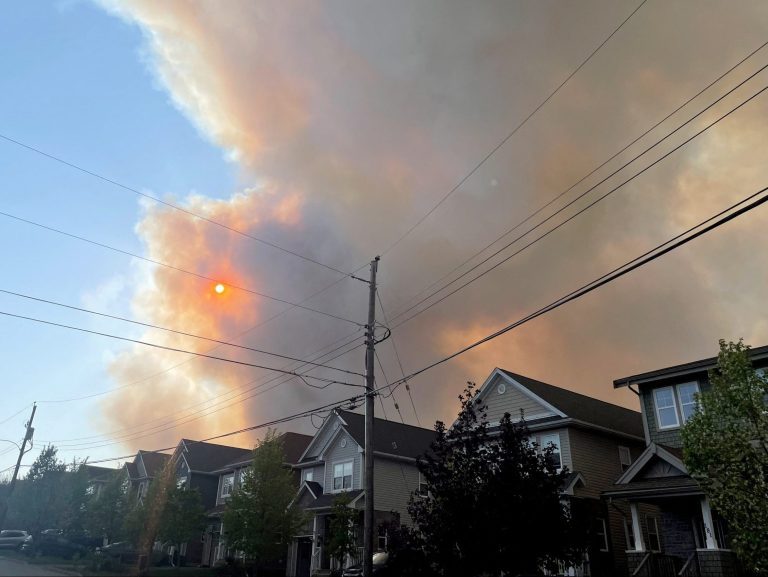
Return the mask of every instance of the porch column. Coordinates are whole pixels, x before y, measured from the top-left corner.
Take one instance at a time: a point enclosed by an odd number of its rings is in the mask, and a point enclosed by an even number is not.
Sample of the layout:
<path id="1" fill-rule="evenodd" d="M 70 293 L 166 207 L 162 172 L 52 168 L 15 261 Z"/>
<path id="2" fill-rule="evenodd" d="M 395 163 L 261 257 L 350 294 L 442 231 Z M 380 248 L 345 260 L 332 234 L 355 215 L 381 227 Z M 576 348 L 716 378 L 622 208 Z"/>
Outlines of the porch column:
<path id="1" fill-rule="evenodd" d="M 646 550 L 644 542 L 643 535 L 637 503 L 631 501 L 630 505 L 632 524 L 633 533 L 635 544 L 635 551 L 642 552 Z"/>
<path id="2" fill-rule="evenodd" d="M 310 574 L 312 574 L 319 568 L 315 566 L 316 552 L 319 548 L 318 545 L 318 541 L 317 524 L 318 516 L 316 513 L 313 517 L 313 533 L 311 549 L 310 570 Z"/>
<path id="3" fill-rule="evenodd" d="M 717 549 L 718 547 L 717 541 L 715 536 L 713 519 L 711 509 L 708 498 L 706 496 L 701 498 L 700 502 L 706 545 L 706 549 Z"/>

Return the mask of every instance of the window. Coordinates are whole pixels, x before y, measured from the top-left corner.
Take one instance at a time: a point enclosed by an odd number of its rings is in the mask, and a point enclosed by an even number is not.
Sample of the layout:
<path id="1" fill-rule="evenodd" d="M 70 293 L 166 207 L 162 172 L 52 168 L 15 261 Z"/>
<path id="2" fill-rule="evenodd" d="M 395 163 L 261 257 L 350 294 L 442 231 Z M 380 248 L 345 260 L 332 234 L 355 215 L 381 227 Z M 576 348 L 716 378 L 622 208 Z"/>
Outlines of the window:
<path id="1" fill-rule="evenodd" d="M 596 525 L 595 529 L 596 533 L 596 543 L 600 551 L 605 552 L 609 551 L 608 534 L 606 523 L 605 519 L 601 518 L 596 518 Z"/>
<path id="2" fill-rule="evenodd" d="M 352 489 L 353 461 L 347 461 L 347 462 L 335 464 L 333 467 L 333 490 L 338 491 Z"/>
<path id="3" fill-rule="evenodd" d="M 627 550 L 631 551 L 635 550 L 635 543 L 634 532 L 633 528 L 632 519 L 625 517 L 624 520 L 624 527 L 627 546 Z"/>
<path id="4" fill-rule="evenodd" d="M 222 476 L 221 487 L 221 497 L 225 498 L 230 496 L 234 488 L 234 483 L 235 477 L 234 472 L 226 475 Z"/>
<path id="5" fill-rule="evenodd" d="M 384 526 L 379 526 L 378 530 L 377 541 L 377 551 L 387 551 L 387 532 Z"/>
<path id="6" fill-rule="evenodd" d="M 548 434 L 540 436 L 540 449 L 544 450 L 551 445 L 553 446 L 553 451 L 550 456 L 551 463 L 559 470 L 562 466 L 560 447 L 560 439 L 559 434 L 555 433 L 556 434 Z"/>
<path id="7" fill-rule="evenodd" d="M 697 382 L 690 382 L 678 385 L 677 389 L 680 406 L 680 411 L 683 423 L 685 423 L 691 415 L 695 412 L 697 404 L 695 396 L 699 391 L 698 384 Z"/>
<path id="8" fill-rule="evenodd" d="M 660 429 L 675 427 L 679 426 L 679 422 L 676 407 L 674 390 L 671 386 L 654 390 L 654 395 L 658 425 Z"/>
<path id="9" fill-rule="evenodd" d="M 309 482 L 313 481 L 313 471 L 312 469 L 308 469 L 305 471 L 304 480 Z"/>
<path id="10" fill-rule="evenodd" d="M 648 546 L 651 551 L 658 552 L 661 550 L 660 543 L 658 525 L 656 517 L 650 516 L 646 517 L 646 521 L 648 537 Z"/>
<path id="11" fill-rule="evenodd" d="M 631 454 L 629 448 L 624 446 L 618 446 L 619 455 L 619 459 L 621 467 L 622 472 L 626 471 L 631 465 L 632 461 Z"/>
<path id="12" fill-rule="evenodd" d="M 183 488 L 186 486 L 187 482 L 187 477 L 185 476 L 180 476 L 182 477 L 178 477 L 176 485 L 177 485 L 177 488 Z"/>
<path id="13" fill-rule="evenodd" d="M 418 474 L 418 484 L 417 495 L 421 497 L 427 497 L 429 494 L 427 483 L 420 471 Z"/>

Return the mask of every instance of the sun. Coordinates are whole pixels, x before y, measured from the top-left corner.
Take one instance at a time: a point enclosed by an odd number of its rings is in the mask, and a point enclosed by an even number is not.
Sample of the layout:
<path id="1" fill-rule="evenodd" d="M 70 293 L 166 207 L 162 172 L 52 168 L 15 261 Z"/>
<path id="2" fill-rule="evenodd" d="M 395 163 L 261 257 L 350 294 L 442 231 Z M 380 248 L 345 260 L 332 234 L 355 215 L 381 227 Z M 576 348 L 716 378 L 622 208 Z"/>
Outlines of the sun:
<path id="1" fill-rule="evenodd" d="M 225 292 L 226 288 L 224 284 L 220 283 L 219 283 L 215 285 L 214 289 L 217 294 L 222 294 Z"/>

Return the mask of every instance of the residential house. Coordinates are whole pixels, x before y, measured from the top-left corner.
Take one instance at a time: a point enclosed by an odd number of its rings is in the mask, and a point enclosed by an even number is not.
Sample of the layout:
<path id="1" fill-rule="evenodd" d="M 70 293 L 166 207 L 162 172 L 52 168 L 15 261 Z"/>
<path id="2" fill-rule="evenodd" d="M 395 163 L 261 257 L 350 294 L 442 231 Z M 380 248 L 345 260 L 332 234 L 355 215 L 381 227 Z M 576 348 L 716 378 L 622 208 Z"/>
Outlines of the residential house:
<path id="1" fill-rule="evenodd" d="M 174 468 L 177 487 L 199 491 L 204 509 L 209 510 L 215 507 L 219 490 L 220 475 L 219 471 L 228 464 L 247 460 L 251 454 L 250 449 L 229 446 L 186 439 L 182 439 L 179 443 L 171 457 L 171 464 Z M 187 564 L 196 565 L 203 564 L 204 558 L 203 554 L 207 538 L 207 531 L 203 531 L 200 536 L 182 545 L 179 553 Z"/>
<path id="2" fill-rule="evenodd" d="M 225 534 L 222 518 L 227 502 L 233 491 L 239 487 L 242 481 L 243 474 L 251 465 L 253 456 L 250 452 L 214 471 L 218 476 L 218 486 L 215 506 L 208 511 L 208 525 L 203 549 L 202 560 L 203 565 L 212 566 L 223 559 L 228 555 L 235 555 L 234 551 L 229 550 L 226 543 Z M 294 471 L 294 480 L 297 488 L 300 480 L 300 471 L 293 469 L 311 440 L 312 436 L 288 432 L 280 435 L 284 455 L 283 462 L 284 466 Z"/>
<path id="3" fill-rule="evenodd" d="M 708 371 L 716 367 L 717 358 L 713 357 L 614 380 L 614 387 L 637 387 L 642 412 L 646 447 L 642 454 L 604 494 L 610 500 L 629 504 L 631 511 L 631 526 L 629 575 L 684 575 L 731 576 L 737 574 L 736 556 L 728 549 L 728 534 L 724 523 L 710 504 L 698 483 L 689 475 L 683 459 L 680 429 L 696 408 L 696 394 L 709 389 Z M 768 345 L 749 351 L 753 366 L 757 369 L 768 367 Z M 646 512 L 649 506 L 656 507 L 656 514 Z"/>
<path id="4" fill-rule="evenodd" d="M 88 494 L 96 498 L 100 495 L 103 488 L 112 478 L 112 475 L 116 473 L 117 470 L 112 468 L 100 467 L 86 464 L 84 466 L 86 473 L 88 485 L 87 490 Z"/>
<path id="5" fill-rule="evenodd" d="M 328 535 L 332 509 L 336 498 L 344 494 L 349 500 L 348 506 L 361 512 L 355 528 L 358 538 L 358 543 L 362 544 L 362 511 L 364 507 L 364 415 L 336 408 L 324 421 L 299 459 L 296 468 L 301 473 L 301 483 L 295 502 L 308 513 L 308 520 L 300 534 L 295 536 L 290 546 L 286 574 L 290 577 L 308 577 L 315 574 L 326 574 L 337 565 L 329 556 L 325 543 Z M 374 501 L 375 523 L 379 530 L 377 548 L 385 549 L 387 536 L 383 529 L 385 523 L 391 521 L 410 523 L 407 506 L 411 493 L 419 490 L 420 478 L 415 459 L 427 451 L 435 437 L 435 431 L 376 418 L 374 422 L 373 454 L 374 460 Z"/>
<path id="6" fill-rule="evenodd" d="M 625 522 L 629 511 L 621 511 L 601 500 L 601 493 L 639 457 L 644 447 L 641 415 L 635 411 L 508 371 L 496 367 L 479 389 L 477 399 L 485 403 L 491 434 L 506 412 L 515 421 L 524 420 L 530 432 L 531 441 L 542 448 L 552 445 L 556 449 L 553 456 L 557 465 L 571 471 L 561 491 L 575 509 L 587 515 L 592 528 L 590 545 L 584 568 L 567 568 L 571 574 L 587 574 L 595 577 L 613 576 L 626 569 Z"/>
<path id="7" fill-rule="evenodd" d="M 131 495 L 133 495 L 138 503 L 142 502 L 147 493 L 152 480 L 160 474 L 170 458 L 170 455 L 152 451 L 139 450 L 133 460 L 125 463 L 124 467 L 130 486 Z"/>

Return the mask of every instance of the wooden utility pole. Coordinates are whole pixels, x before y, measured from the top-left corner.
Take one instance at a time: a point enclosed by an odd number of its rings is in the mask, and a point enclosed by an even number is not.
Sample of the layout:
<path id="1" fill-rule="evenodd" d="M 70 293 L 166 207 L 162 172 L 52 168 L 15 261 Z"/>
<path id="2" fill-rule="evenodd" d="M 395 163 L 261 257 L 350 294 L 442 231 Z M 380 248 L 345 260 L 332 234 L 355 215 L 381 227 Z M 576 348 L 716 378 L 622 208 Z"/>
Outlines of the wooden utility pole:
<path id="1" fill-rule="evenodd" d="M 365 445 L 364 449 L 365 467 L 365 488 L 364 530 L 363 577 L 371 577 L 373 568 L 372 564 L 374 537 L 374 459 L 373 455 L 374 413 L 374 386 L 375 324 L 376 283 L 377 268 L 380 257 L 378 256 L 370 263 L 369 300 L 368 321 L 366 327 L 366 389 L 365 412 Z"/>
<path id="2" fill-rule="evenodd" d="M 18 458 L 14 470 L 13 475 L 3 502 L 0 505 L 0 530 L 4 528 L 9 502 L 17 481 L 17 478 L 23 456 L 26 452 L 26 443 L 32 439 L 34 433 L 33 422 L 36 411 L 36 404 L 33 404 L 32 411 L 29 421 L 26 424 L 26 431 L 25 436 L 20 448 Z"/>

